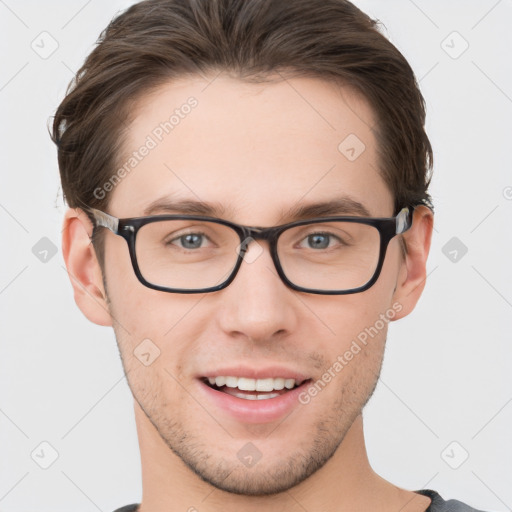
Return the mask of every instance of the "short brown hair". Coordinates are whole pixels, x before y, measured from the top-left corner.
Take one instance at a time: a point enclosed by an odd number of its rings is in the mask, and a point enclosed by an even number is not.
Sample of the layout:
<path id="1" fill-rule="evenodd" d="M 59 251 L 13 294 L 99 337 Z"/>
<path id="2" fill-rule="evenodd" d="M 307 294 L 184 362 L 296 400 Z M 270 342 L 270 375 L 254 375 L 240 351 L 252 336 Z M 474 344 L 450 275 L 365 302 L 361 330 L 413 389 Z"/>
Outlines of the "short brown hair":
<path id="1" fill-rule="evenodd" d="M 132 6 L 112 20 L 100 36 L 97 45 L 69 85 L 66 96 L 56 111 L 51 136 L 58 148 L 58 160 L 64 196 L 70 207 L 92 207 L 106 210 L 110 195 L 99 198 L 93 192 L 108 181 L 119 165 L 124 133 L 130 121 L 131 108 L 139 98 L 167 82 L 180 76 L 226 71 L 242 80 L 260 82 L 277 72 L 288 75 L 315 77 L 351 86 L 361 93 L 373 109 L 377 122 L 374 131 L 378 145 L 380 172 L 393 194 L 396 213 L 401 207 L 422 204 L 432 207 L 428 190 L 433 160 L 432 149 L 425 131 L 425 104 L 412 70 L 405 58 L 378 30 L 378 23 L 346 0 L 145 0 Z"/>

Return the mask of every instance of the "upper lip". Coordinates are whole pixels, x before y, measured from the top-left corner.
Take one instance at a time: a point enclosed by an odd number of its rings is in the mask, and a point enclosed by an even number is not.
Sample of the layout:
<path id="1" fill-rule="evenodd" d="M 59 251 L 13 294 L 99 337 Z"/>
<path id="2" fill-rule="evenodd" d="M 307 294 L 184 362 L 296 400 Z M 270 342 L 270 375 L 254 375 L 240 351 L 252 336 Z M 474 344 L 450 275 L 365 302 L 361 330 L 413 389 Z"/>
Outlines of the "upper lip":
<path id="1" fill-rule="evenodd" d="M 295 381 L 302 382 L 309 379 L 310 377 L 298 371 L 281 366 L 268 366 L 258 368 L 254 366 L 249 367 L 242 365 L 237 366 L 224 367 L 214 370 L 208 371 L 198 377 L 201 378 L 207 378 L 221 376 L 229 376 L 250 378 L 255 379 L 276 378 L 295 379 Z"/>

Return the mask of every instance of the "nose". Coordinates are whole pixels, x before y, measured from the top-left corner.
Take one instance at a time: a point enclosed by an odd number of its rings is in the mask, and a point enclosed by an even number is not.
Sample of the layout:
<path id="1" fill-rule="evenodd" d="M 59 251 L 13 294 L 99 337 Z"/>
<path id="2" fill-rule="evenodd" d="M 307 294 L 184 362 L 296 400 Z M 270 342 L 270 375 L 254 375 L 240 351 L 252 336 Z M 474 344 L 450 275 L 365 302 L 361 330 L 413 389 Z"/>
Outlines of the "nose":
<path id="1" fill-rule="evenodd" d="M 294 296 L 296 292 L 287 287 L 281 280 L 277 272 L 270 253 L 268 242 L 251 240 L 249 244 L 239 271 L 228 287 L 218 293 L 220 310 L 217 317 L 221 328 L 225 333 L 231 336 L 248 338 L 256 342 L 264 342 L 288 335 L 294 331 L 298 322 L 298 309 L 301 302 Z"/>

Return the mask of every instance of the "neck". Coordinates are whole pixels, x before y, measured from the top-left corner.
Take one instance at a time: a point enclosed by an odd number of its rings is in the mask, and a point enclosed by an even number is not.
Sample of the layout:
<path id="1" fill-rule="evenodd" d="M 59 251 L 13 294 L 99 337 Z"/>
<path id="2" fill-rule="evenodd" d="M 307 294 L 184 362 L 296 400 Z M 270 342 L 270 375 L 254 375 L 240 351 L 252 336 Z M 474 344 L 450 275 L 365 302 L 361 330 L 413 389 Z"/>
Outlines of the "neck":
<path id="1" fill-rule="evenodd" d="M 218 489 L 203 481 L 186 466 L 169 448 L 135 401 L 135 413 L 141 456 L 143 497 L 139 512 L 172 512 L 176 511 L 203 512 L 232 512 L 241 510 L 245 512 L 268 511 L 302 512 L 306 510 L 321 510 L 327 512 L 345 512 L 357 510 L 417 512 L 427 510 L 429 498 L 401 489 L 384 480 L 373 471 L 369 463 L 365 446 L 362 416 L 356 418 L 336 452 L 322 468 L 298 485 L 285 492 L 268 496 L 246 496 L 229 493 Z"/>

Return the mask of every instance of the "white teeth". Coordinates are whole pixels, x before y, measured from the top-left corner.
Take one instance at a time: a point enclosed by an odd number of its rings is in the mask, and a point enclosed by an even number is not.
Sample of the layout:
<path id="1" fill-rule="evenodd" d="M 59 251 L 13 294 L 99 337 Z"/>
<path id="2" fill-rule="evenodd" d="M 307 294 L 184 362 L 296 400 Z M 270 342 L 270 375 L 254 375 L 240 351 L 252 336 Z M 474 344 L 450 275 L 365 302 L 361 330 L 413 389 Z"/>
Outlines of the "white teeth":
<path id="1" fill-rule="evenodd" d="M 228 376 L 226 377 L 220 377 L 225 380 L 224 381 L 226 385 L 227 386 L 233 388 L 237 387 L 237 383 L 238 379 L 235 377 Z M 217 380 L 218 376 L 216 379 Z"/>
<path id="2" fill-rule="evenodd" d="M 258 379 L 256 382 L 256 391 L 260 391 L 269 392 L 273 390 L 274 379 L 272 378 L 267 378 L 265 379 Z"/>
<path id="3" fill-rule="evenodd" d="M 243 393 L 233 392 L 231 392 L 232 396 L 239 398 L 251 400 L 261 400 L 274 398 L 280 396 L 278 393 L 270 393 L 263 395 L 251 395 Z"/>
<path id="4" fill-rule="evenodd" d="M 295 380 L 293 379 L 285 379 L 284 381 L 284 385 L 287 389 L 291 389 L 293 388 L 295 384 Z"/>
<path id="5" fill-rule="evenodd" d="M 231 391 L 228 393 L 232 396 L 236 396 L 238 398 L 243 398 L 246 400 L 266 400 L 269 398 L 275 398 L 278 396 L 280 396 L 279 393 L 266 393 L 263 395 L 249 395 L 245 393 L 239 393 L 236 391 Z"/>
<path id="6" fill-rule="evenodd" d="M 236 379 L 236 377 L 232 377 L 233 381 L 238 380 L 237 384 L 232 387 L 238 387 L 238 389 L 245 391 L 254 391 L 256 388 L 256 381 L 255 379 L 245 378 L 243 377 Z"/>
<path id="7" fill-rule="evenodd" d="M 280 390 L 284 388 L 284 385 L 285 379 L 281 378 L 276 378 L 278 379 L 274 379 L 274 381 L 273 386 L 275 390 Z"/>
<path id="8" fill-rule="evenodd" d="M 276 390 L 281 390 L 285 388 L 289 389 L 293 389 L 297 383 L 298 386 L 301 382 L 296 382 L 296 379 L 274 378 L 254 379 L 250 378 L 229 376 L 219 376 L 215 377 L 209 377 L 208 381 L 211 385 L 215 385 L 219 387 L 226 386 L 230 388 L 237 388 L 242 391 L 255 391 L 270 392 Z M 258 397 L 258 399 L 268 398 L 270 395 L 250 395 L 251 396 Z M 245 397 L 249 395 L 244 395 Z"/>
<path id="9" fill-rule="evenodd" d="M 216 385 L 220 387 L 226 384 L 226 377 L 219 376 L 214 379 Z"/>

